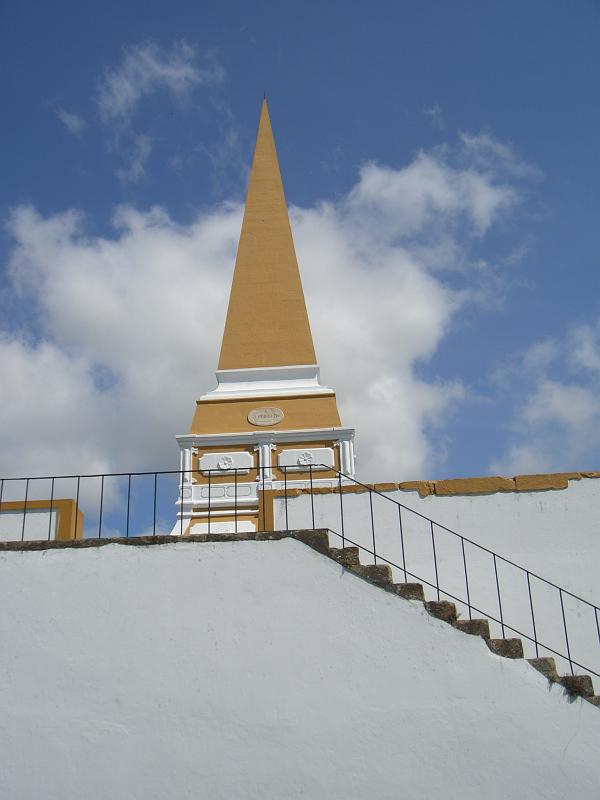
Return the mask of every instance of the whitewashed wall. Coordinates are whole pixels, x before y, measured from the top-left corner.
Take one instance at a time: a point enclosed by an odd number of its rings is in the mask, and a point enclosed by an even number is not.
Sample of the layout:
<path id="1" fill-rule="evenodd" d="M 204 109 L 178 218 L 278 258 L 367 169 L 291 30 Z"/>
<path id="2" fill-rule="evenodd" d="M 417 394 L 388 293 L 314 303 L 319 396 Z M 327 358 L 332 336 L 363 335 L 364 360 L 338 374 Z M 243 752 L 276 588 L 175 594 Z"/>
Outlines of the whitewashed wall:
<path id="1" fill-rule="evenodd" d="M 0 508 L 0 541 L 42 540 L 55 538 L 56 531 L 57 511 L 34 509 L 28 509 L 26 513 L 14 510 L 4 510 Z"/>
<path id="2" fill-rule="evenodd" d="M 372 551 L 374 527 L 377 555 L 402 566 L 398 503 L 418 512 L 595 604 L 600 605 L 600 479 L 570 481 L 568 489 L 560 490 L 468 496 L 432 496 L 421 498 L 417 492 L 398 491 L 386 493 L 386 497 L 368 493 L 343 495 L 343 516 L 345 537 Z M 563 595 L 572 658 L 600 673 L 600 633 L 593 608 Z M 339 495 L 313 495 L 287 499 L 287 527 L 292 528 L 314 527 L 324 527 L 342 533 L 342 515 Z M 537 637 L 555 651 L 567 652 L 559 593 L 532 577 L 530 581 Z M 501 590 L 503 620 L 519 631 L 532 636 L 533 628 L 526 575 L 497 560 L 498 578 Z M 402 515 L 406 568 L 420 578 L 436 584 L 430 524 L 403 508 Z M 466 543 L 465 554 L 468 568 L 470 600 L 478 609 L 500 618 L 493 558 Z M 466 600 L 466 584 L 460 539 L 434 527 L 439 583 L 450 594 Z M 280 497 L 276 502 L 276 529 L 286 528 L 286 501 Z M 341 538 L 331 535 L 332 546 L 342 546 Z M 400 569 L 394 569 L 395 580 L 402 581 L 404 577 Z M 501 635 L 500 625 L 492 624 L 493 635 Z M 432 600 L 436 595 L 435 590 L 426 587 L 426 593 Z M 528 655 L 536 655 L 534 647 L 526 643 Z M 462 607 L 462 616 L 468 616 L 466 607 Z M 361 558 L 368 564 L 368 555 Z M 539 655 L 552 654 L 542 650 Z"/>
<path id="3" fill-rule="evenodd" d="M 331 799 L 349 800 L 446 797 L 467 800 L 520 798 L 597 800 L 600 783 L 600 761 L 597 757 L 600 711 L 584 701 L 570 704 L 556 685 L 550 691 L 544 678 L 523 662 L 507 661 L 491 654 L 481 640 L 460 633 L 425 614 L 421 605 L 401 600 L 361 580 L 296 541 L 185 544 L 145 547 L 109 545 L 100 548 L 1 553 L 0 676 L 0 797 L 20 800 L 209 798 L 213 800 Z"/>

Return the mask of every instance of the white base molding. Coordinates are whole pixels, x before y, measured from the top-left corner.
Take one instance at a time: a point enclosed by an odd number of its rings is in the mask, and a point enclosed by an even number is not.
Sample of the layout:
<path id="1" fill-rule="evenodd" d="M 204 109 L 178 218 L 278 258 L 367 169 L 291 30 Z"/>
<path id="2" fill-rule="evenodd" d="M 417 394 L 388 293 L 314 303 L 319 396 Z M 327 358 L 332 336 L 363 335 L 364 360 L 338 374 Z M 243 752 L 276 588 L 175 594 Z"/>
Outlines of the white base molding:
<path id="1" fill-rule="evenodd" d="M 202 401 L 243 398 L 248 397 L 276 397 L 290 395 L 313 395 L 332 394 L 333 390 L 320 384 L 320 371 L 318 365 L 298 365 L 294 366 L 229 370 L 220 370 L 215 373 L 218 385 L 214 390 L 200 397 Z"/>
<path id="2" fill-rule="evenodd" d="M 196 523 L 187 531 L 191 535 L 200 535 L 209 533 L 218 535 L 223 534 L 247 533 L 257 531 L 257 526 L 253 522 L 246 520 L 239 520 L 236 525 L 235 520 L 227 521 L 211 522 L 209 527 L 208 522 Z"/>

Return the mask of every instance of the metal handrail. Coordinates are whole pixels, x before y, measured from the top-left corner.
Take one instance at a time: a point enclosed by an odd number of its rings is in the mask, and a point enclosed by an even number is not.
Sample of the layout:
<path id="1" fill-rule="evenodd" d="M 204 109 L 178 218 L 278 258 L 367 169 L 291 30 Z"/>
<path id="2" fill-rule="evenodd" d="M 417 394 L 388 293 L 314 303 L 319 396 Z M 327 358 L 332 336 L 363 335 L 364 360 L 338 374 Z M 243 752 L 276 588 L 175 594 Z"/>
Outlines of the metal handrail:
<path id="1" fill-rule="evenodd" d="M 450 528 L 426 516 L 412 508 L 392 498 L 380 491 L 372 487 L 342 473 L 331 467 L 327 467 L 345 479 L 353 481 L 354 483 L 408 511 L 436 527 L 445 531 L 453 535 L 504 562 L 518 569 L 529 573 L 529 575 L 557 589 L 559 589 L 564 593 L 600 611 L 600 607 L 541 576 L 480 544 Z"/>
<path id="2" fill-rule="evenodd" d="M 524 632 L 495 617 L 488 612 L 478 608 L 477 606 L 470 605 L 471 610 L 484 615 L 488 619 L 502 625 L 505 628 L 527 639 L 538 647 L 545 649 L 560 657 L 568 660 L 565 655 L 546 644 Z M 438 589 L 437 585 L 417 575 L 386 558 L 378 556 L 379 560 L 391 567 L 400 569 L 415 580 L 425 584 L 431 588 Z M 371 555 L 376 555 L 373 551 L 366 547 L 355 542 L 347 537 L 345 537 L 345 542 L 357 547 L 361 551 Z M 572 664 L 588 671 L 600 678 L 600 674 L 591 668 L 571 659 Z M 444 590 L 440 590 L 442 594 L 460 603 L 464 603 L 465 601 L 451 593 Z M 327 528 L 328 532 L 340 538 L 342 538 L 340 533 L 331 528 Z"/>
<path id="3" fill-rule="evenodd" d="M 374 563 L 383 562 L 402 571 L 407 582 L 407 575 L 436 590 L 438 599 L 442 594 L 466 606 L 470 617 L 474 611 L 499 624 L 504 638 L 506 628 L 534 644 L 537 657 L 540 647 L 568 661 L 572 675 L 576 666 L 600 677 L 600 673 L 574 659 L 572 655 L 563 597 L 568 596 L 593 610 L 597 637 L 600 645 L 600 632 L 599 607 L 593 603 L 505 557 L 440 523 L 369 485 L 328 465 L 317 465 L 317 470 L 326 468 L 337 475 L 339 486 L 331 488 L 333 492 L 339 491 L 342 534 L 330 528 L 328 529 L 342 540 L 342 546 L 349 542 L 374 558 Z M 529 603 L 533 632 L 532 636 L 507 623 L 503 613 L 502 596 L 498 573 L 498 561 L 509 565 L 526 576 Z M 402 519 L 402 510 L 411 513 L 428 523 L 431 535 L 433 568 L 435 572 L 435 584 L 407 570 L 406 565 Z M 557 591 L 559 596 L 566 652 L 561 652 L 541 641 L 538 637 L 531 586 L 532 577 Z M 479 608 L 470 601 L 469 576 L 465 551 L 465 542 L 492 557 L 499 616 Z M 435 529 L 440 529 L 460 540 L 465 580 L 466 599 L 459 597 L 440 586 L 435 538 Z M 342 481 L 356 485 L 369 492 L 369 507 L 371 526 L 372 549 L 351 541 L 344 530 L 343 493 Z M 401 544 L 402 564 L 397 564 L 383 557 L 378 550 L 372 499 L 374 494 L 395 505 L 398 509 L 398 526 Z M 314 529 L 314 502 L 312 488 L 312 466 L 310 466 L 311 514 Z M 286 520 L 288 515 L 286 495 Z"/>

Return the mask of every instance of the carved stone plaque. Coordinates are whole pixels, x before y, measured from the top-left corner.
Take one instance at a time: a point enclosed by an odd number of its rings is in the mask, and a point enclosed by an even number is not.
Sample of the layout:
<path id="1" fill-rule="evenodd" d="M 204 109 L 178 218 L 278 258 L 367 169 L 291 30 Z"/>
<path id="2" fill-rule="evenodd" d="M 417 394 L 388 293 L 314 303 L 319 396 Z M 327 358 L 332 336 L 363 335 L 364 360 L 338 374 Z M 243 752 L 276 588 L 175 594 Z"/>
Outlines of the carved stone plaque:
<path id="1" fill-rule="evenodd" d="M 263 407 L 261 408 L 253 409 L 247 416 L 248 421 L 253 425 L 260 426 L 271 426 L 276 424 L 283 420 L 284 416 L 284 412 L 280 409 L 275 407 Z"/>

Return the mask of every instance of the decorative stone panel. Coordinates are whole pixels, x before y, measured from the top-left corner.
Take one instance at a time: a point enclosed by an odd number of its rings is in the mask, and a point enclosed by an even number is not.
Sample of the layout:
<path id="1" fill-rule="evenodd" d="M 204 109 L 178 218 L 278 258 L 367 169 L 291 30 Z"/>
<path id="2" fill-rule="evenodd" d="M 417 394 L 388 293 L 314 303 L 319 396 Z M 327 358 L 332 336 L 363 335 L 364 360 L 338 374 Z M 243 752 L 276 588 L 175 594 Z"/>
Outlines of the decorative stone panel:
<path id="1" fill-rule="evenodd" d="M 278 460 L 279 467 L 285 467 L 288 471 L 301 471 L 306 472 L 312 467 L 313 471 L 330 469 L 334 467 L 334 452 L 332 448 L 304 448 L 302 449 L 286 449 L 279 453 Z"/>
<path id="2" fill-rule="evenodd" d="M 215 473 L 227 474 L 237 469 L 238 474 L 247 474 L 254 465 L 254 460 L 253 455 L 245 451 L 240 452 L 208 453 L 203 455 L 199 460 L 199 465 L 200 471 L 204 474 L 208 474 L 209 469 Z"/>

